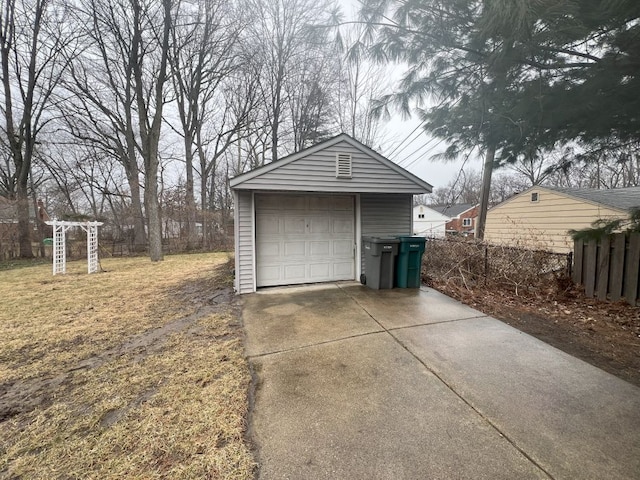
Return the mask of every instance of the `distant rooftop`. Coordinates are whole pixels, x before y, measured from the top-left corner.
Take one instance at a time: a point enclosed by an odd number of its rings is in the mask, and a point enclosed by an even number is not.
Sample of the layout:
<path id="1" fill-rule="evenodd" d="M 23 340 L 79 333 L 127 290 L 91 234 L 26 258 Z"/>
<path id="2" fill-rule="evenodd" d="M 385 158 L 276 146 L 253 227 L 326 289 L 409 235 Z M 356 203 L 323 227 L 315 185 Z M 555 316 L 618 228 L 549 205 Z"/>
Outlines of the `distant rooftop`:
<path id="1" fill-rule="evenodd" d="M 640 208 L 640 187 L 632 187 L 612 189 L 581 189 L 555 188 L 545 187 L 568 195 L 611 207 L 628 211 L 633 208 Z"/>
<path id="2" fill-rule="evenodd" d="M 428 207 L 438 212 L 451 218 L 457 217 L 464 212 L 473 208 L 476 204 L 472 204 L 462 204 L 446 205 L 448 204 L 440 205 L 433 205 Z"/>

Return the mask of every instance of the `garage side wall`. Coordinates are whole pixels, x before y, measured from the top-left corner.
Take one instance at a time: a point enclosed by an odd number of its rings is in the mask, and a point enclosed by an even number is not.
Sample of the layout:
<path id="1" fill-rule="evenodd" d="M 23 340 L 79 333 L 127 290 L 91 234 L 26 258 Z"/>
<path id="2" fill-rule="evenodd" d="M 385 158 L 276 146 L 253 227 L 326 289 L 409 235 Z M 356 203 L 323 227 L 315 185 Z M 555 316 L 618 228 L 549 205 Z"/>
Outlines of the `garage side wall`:
<path id="1" fill-rule="evenodd" d="M 379 236 L 412 235 L 412 195 L 402 194 L 361 194 L 360 199 L 360 204 L 361 232 L 362 236 Z M 362 269 L 362 273 L 366 273 L 364 270 L 364 253 L 361 254 Z"/>
<path id="2" fill-rule="evenodd" d="M 253 199 L 252 192 L 248 191 L 236 191 L 236 253 L 236 285 L 237 293 L 241 294 L 254 292 L 254 255 L 253 240 L 254 236 L 253 215 Z"/>

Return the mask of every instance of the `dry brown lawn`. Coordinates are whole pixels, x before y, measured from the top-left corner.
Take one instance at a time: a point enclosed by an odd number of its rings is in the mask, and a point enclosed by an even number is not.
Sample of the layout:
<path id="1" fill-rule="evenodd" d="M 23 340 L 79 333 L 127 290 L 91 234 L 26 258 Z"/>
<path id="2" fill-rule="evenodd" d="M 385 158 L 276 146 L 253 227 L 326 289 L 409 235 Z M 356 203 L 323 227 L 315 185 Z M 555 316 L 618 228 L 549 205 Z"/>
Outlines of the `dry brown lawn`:
<path id="1" fill-rule="evenodd" d="M 241 324 L 230 287 L 231 279 L 227 253 L 168 256 L 164 262 L 153 264 L 147 258 L 102 259 L 103 273 L 86 275 L 86 262 L 69 263 L 67 275 L 52 277 L 50 264 L 0 271 L 0 478 L 66 479 L 71 478 L 222 478 L 245 479 L 254 477 L 255 463 L 245 437 L 250 375 L 243 353 Z"/>

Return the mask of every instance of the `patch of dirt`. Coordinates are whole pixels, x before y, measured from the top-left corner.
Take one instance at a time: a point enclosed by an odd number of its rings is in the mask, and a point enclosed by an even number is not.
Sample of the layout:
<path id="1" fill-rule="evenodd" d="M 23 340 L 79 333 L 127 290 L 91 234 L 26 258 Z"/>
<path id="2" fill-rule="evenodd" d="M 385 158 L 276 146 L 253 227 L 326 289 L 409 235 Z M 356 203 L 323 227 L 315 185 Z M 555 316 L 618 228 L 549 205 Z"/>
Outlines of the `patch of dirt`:
<path id="1" fill-rule="evenodd" d="M 82 370 L 93 370 L 115 359 L 128 354 L 135 354 L 135 360 L 140 361 L 149 355 L 160 351 L 169 335 L 186 330 L 188 331 L 198 328 L 194 325 L 204 317 L 229 309 L 238 308 L 234 304 L 234 291 L 225 280 L 231 268 L 231 262 L 216 269 L 210 277 L 196 282 L 187 282 L 171 293 L 175 296 L 175 301 L 197 305 L 196 311 L 192 314 L 169 322 L 159 327 L 148 330 L 132 337 L 117 347 L 106 350 L 97 355 L 86 358 L 57 376 L 50 378 L 35 378 L 8 383 L 0 384 L 0 423 L 16 415 L 34 410 L 39 407 L 47 408 L 60 389 L 73 388 L 77 383 L 74 379 L 75 372 Z M 115 423 L 125 412 L 115 411 L 103 421 L 105 425 Z"/>
<path id="2" fill-rule="evenodd" d="M 583 360 L 640 387 L 640 307 L 633 307 L 625 303 L 608 303 L 585 297 L 575 290 L 568 288 L 560 293 L 549 291 L 535 295 L 529 294 L 517 296 L 513 293 L 505 290 L 477 288 L 473 290 L 469 290 L 445 283 L 432 281 L 430 286 L 466 304 L 519 329 L 567 353 Z"/>

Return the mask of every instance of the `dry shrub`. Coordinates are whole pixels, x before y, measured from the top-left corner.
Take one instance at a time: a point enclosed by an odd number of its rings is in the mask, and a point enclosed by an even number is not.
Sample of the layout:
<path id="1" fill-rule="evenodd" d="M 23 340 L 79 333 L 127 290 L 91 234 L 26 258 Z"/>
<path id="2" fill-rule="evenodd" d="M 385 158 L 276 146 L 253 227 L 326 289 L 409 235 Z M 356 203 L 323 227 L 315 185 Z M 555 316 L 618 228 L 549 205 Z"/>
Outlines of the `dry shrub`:
<path id="1" fill-rule="evenodd" d="M 523 291 L 541 290 L 562 285 L 568 277 L 570 262 L 568 255 L 539 250 L 535 250 L 487 244 L 482 242 L 453 239 L 428 239 L 423 261 L 423 277 L 427 283 L 445 284 L 470 290 L 479 286 L 505 288 L 514 291 L 516 295 Z"/>

